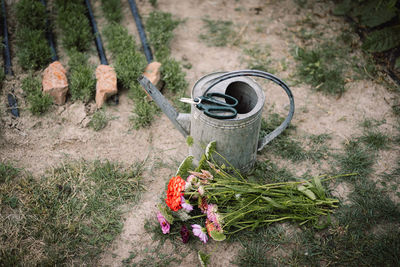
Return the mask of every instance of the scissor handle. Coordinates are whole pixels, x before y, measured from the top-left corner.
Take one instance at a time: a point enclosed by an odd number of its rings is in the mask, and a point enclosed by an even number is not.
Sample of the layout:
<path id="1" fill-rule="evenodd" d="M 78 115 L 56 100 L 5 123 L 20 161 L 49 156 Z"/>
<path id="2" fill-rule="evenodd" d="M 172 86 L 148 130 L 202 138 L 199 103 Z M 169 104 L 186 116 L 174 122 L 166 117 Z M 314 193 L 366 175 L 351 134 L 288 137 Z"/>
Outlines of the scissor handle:
<path id="1" fill-rule="evenodd" d="M 210 117 L 217 119 L 231 119 L 236 117 L 237 115 L 237 110 L 234 108 L 230 106 L 213 105 L 209 105 L 200 103 L 197 106 L 199 109 L 204 111 L 204 114 Z M 223 112 L 225 113 L 220 113 Z"/>
<path id="2" fill-rule="evenodd" d="M 233 108 L 237 106 L 238 105 L 238 101 L 236 98 L 226 94 L 215 92 L 211 92 L 213 93 L 208 93 L 205 95 L 205 99 L 203 98 L 205 100 L 212 103 L 223 106 L 231 107 Z M 217 97 L 224 98 L 226 102 L 218 101 L 220 100 L 216 99 L 214 98 Z M 228 103 L 228 101 L 232 103 L 233 104 Z"/>

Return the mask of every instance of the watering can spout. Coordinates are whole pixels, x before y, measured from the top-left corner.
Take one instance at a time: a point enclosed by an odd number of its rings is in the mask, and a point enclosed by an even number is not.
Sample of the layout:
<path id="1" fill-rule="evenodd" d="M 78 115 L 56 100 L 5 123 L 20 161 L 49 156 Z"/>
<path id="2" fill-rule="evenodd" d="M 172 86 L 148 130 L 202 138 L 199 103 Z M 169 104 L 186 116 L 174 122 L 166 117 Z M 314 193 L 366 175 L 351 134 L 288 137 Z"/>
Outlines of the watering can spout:
<path id="1" fill-rule="evenodd" d="M 138 80 L 141 85 L 165 114 L 185 138 L 189 135 L 190 130 L 190 114 L 182 113 L 178 113 L 156 87 L 144 76 L 139 76 Z"/>

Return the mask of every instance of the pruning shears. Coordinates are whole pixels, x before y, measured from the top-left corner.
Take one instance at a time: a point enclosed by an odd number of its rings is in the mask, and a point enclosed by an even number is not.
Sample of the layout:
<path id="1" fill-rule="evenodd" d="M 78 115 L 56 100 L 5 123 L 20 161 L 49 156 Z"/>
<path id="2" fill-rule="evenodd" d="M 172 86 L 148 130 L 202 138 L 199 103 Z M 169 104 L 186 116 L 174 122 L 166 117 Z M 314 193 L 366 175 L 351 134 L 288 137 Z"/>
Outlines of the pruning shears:
<path id="1" fill-rule="evenodd" d="M 235 108 L 238 104 L 238 100 L 230 95 L 219 93 L 213 92 L 193 99 L 191 98 L 181 98 L 180 101 L 182 102 L 196 105 L 197 108 L 203 111 L 207 116 L 218 119 L 231 119 L 237 117 L 237 111 Z M 219 100 L 218 98 L 224 99 L 226 101 Z"/>

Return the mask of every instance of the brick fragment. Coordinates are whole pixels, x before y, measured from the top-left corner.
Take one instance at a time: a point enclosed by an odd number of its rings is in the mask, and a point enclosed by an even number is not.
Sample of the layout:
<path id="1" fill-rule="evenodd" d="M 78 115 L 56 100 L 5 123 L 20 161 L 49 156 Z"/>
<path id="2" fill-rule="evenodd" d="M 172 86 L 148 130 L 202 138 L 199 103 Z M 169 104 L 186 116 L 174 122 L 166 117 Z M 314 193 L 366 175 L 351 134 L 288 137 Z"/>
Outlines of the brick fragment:
<path id="1" fill-rule="evenodd" d="M 161 79 L 161 63 L 154 61 L 149 64 L 146 67 L 143 73 L 143 77 L 144 75 L 157 89 L 161 90 L 163 86 L 163 82 Z M 146 91 L 148 100 L 151 100 L 151 95 L 150 97 Z"/>
<path id="2" fill-rule="evenodd" d="M 99 108 L 103 105 L 107 98 L 117 93 L 117 76 L 115 71 L 111 66 L 107 65 L 99 65 L 96 70 L 96 77 L 97 81 L 96 86 L 96 97 L 95 99 L 97 107 Z"/>
<path id="3" fill-rule="evenodd" d="M 58 105 L 62 105 L 65 103 L 68 90 L 68 83 L 66 75 L 66 71 L 59 61 L 54 61 L 44 70 L 42 82 L 43 92 L 48 94 L 52 96 L 54 103 Z"/>

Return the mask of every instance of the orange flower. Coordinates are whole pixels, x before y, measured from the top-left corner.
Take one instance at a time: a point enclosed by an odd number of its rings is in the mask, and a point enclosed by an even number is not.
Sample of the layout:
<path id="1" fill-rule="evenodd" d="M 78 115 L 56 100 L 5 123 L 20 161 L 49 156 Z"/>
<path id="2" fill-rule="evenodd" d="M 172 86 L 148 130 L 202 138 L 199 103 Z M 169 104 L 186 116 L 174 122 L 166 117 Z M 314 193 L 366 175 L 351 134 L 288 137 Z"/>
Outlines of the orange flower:
<path id="1" fill-rule="evenodd" d="M 176 177 L 171 178 L 168 185 L 167 194 L 167 198 L 165 199 L 166 203 L 171 210 L 176 211 L 182 208 L 181 205 L 181 196 L 183 195 L 182 191 L 184 191 L 185 186 L 185 182 L 180 176 L 176 176 Z"/>

